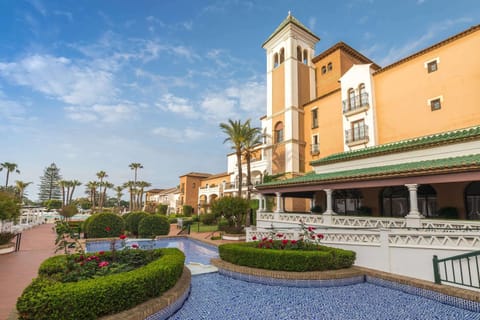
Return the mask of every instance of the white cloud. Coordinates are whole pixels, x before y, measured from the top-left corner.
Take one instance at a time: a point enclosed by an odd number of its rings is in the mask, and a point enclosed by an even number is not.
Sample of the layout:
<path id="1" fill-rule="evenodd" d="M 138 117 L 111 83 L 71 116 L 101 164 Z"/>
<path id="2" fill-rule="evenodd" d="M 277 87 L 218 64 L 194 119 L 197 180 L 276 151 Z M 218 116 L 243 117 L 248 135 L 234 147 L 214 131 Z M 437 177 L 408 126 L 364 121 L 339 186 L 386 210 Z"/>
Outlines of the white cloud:
<path id="1" fill-rule="evenodd" d="M 205 135 L 205 133 L 193 129 L 187 128 L 183 129 L 183 131 L 178 129 L 163 127 L 157 127 L 152 130 L 152 133 L 155 135 L 178 142 L 187 142 L 193 140 L 199 139 Z"/>
<path id="2" fill-rule="evenodd" d="M 135 116 L 134 112 L 136 108 L 132 105 L 124 104 L 115 104 L 111 105 L 103 104 L 95 104 L 91 107 L 71 106 L 64 108 L 67 113 L 67 115 L 70 119 L 82 122 L 93 122 L 97 121 L 105 123 L 113 123 L 118 122 L 124 120 L 128 120 Z"/>
<path id="3" fill-rule="evenodd" d="M 56 57 L 48 55 L 30 55 L 23 59 L 16 62 L 6 63 L 0 63 L 0 76 L 13 83 L 20 85 L 29 87 L 50 97 L 68 104 L 77 104 L 82 105 L 103 102 L 115 96 L 116 92 L 113 83 L 113 77 L 110 72 L 94 69 L 87 65 L 76 64 L 64 57 Z"/>
<path id="4" fill-rule="evenodd" d="M 160 102 L 155 104 L 161 109 L 165 111 L 176 113 L 180 114 L 188 118 L 195 118 L 198 116 L 196 113 L 192 104 L 188 99 L 180 97 L 175 96 L 169 93 L 162 95 Z"/>

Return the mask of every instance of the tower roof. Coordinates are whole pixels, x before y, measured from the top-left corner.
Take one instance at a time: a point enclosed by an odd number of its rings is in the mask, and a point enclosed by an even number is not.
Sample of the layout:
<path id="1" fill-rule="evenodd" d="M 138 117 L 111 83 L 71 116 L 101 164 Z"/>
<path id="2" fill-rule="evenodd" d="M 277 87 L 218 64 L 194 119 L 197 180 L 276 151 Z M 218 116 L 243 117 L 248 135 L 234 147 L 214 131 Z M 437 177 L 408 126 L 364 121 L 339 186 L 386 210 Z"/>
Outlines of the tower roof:
<path id="1" fill-rule="evenodd" d="M 288 25 L 290 24 L 290 23 L 295 25 L 312 36 L 319 42 L 320 38 L 314 34 L 311 30 L 304 25 L 297 19 L 292 15 L 290 11 L 289 11 L 287 16 L 275 30 L 267 39 L 262 45 L 262 48 L 267 43 L 274 37 L 283 29 Z"/>

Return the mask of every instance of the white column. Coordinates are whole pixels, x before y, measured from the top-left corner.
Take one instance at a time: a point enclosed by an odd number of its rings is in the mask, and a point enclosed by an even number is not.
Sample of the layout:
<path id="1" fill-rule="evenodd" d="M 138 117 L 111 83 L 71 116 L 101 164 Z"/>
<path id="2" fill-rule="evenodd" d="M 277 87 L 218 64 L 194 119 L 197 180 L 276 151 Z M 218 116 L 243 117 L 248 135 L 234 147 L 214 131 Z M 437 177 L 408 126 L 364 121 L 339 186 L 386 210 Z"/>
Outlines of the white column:
<path id="1" fill-rule="evenodd" d="M 281 193 L 280 192 L 276 192 L 276 202 L 277 204 L 275 212 L 278 213 L 284 212 L 283 207 L 283 198 Z"/>
<path id="2" fill-rule="evenodd" d="M 421 223 L 420 219 L 425 217 L 419 212 L 418 208 L 418 204 L 417 191 L 418 185 L 416 184 L 406 184 L 405 186 L 408 188 L 409 192 L 410 207 L 410 211 L 406 217 L 407 221 L 407 227 L 412 227 L 419 228 L 421 227 Z"/>
<path id="3" fill-rule="evenodd" d="M 332 197 L 333 191 L 332 189 L 324 189 L 324 190 L 326 194 L 327 206 L 326 211 L 322 214 L 325 215 L 330 215 L 335 214 L 333 211 L 332 201 Z"/>

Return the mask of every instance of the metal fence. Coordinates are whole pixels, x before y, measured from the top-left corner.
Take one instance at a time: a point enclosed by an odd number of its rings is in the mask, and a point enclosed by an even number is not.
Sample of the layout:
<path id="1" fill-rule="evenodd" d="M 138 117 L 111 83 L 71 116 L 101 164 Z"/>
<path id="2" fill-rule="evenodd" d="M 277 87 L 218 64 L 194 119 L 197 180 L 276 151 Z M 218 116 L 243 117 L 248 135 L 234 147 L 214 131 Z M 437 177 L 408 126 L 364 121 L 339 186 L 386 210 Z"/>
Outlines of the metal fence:
<path id="1" fill-rule="evenodd" d="M 470 253 L 458 255 L 451 257 L 440 259 L 435 255 L 433 257 L 433 267 L 435 283 L 440 284 L 443 282 L 474 288 L 480 289 L 480 251 L 475 251 Z"/>

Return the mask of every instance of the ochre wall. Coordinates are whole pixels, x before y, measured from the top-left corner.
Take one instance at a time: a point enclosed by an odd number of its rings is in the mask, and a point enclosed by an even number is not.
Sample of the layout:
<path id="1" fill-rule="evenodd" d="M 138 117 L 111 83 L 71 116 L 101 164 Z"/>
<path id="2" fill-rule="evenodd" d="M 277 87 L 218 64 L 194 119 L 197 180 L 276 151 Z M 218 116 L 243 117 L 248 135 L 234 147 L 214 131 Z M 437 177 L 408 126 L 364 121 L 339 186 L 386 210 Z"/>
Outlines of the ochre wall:
<path id="1" fill-rule="evenodd" d="M 274 115 L 279 112 L 283 112 L 285 107 L 285 72 L 284 63 L 275 68 L 272 72 L 272 114 Z M 275 122 L 272 124 L 275 125 Z"/>
<path id="2" fill-rule="evenodd" d="M 480 50 L 480 31 L 473 33 L 385 71 L 374 75 L 375 97 L 378 132 L 378 140 L 380 144 L 446 131 L 478 125 L 480 118 L 480 109 L 479 105 L 480 97 L 479 83 L 480 77 L 480 59 L 478 58 Z M 428 73 L 423 63 L 438 57 L 440 59 L 437 72 Z M 431 107 L 427 104 L 427 100 L 439 96 L 443 96 L 441 110 L 431 111 Z"/>

